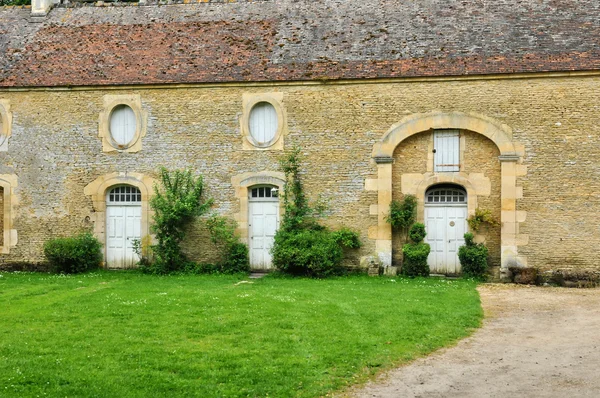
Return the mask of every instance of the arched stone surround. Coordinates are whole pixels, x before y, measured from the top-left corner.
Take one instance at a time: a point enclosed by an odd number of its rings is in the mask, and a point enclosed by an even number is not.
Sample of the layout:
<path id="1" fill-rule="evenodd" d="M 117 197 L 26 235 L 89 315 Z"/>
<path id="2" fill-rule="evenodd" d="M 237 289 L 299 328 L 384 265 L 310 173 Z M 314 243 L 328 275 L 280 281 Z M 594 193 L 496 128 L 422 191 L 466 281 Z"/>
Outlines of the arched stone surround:
<path id="1" fill-rule="evenodd" d="M 130 185 L 136 187 L 140 190 L 142 196 L 141 205 L 141 227 L 140 234 L 142 238 L 142 246 L 149 244 L 150 228 L 150 222 L 152 215 L 149 204 L 149 199 L 152 194 L 155 180 L 152 178 L 140 173 L 130 172 L 116 172 L 103 175 L 97 178 L 84 188 L 84 194 L 92 197 L 93 207 L 90 219 L 94 224 L 93 234 L 104 246 L 106 242 L 106 195 L 109 189 L 117 185 Z"/>
<path id="2" fill-rule="evenodd" d="M 285 181 L 285 176 L 283 172 L 267 171 L 249 172 L 236 175 L 231 178 L 231 183 L 235 190 L 235 195 L 239 202 L 239 212 L 232 215 L 239 225 L 237 230 L 241 241 L 248 244 L 248 188 L 257 185 L 272 185 L 278 188 L 279 192 L 283 192 Z M 280 215 L 283 203 L 280 200 Z"/>
<path id="3" fill-rule="evenodd" d="M 523 146 L 513 141 L 510 127 L 486 116 L 472 113 L 434 111 L 427 113 L 415 114 L 405 117 L 398 123 L 393 125 L 373 147 L 372 156 L 377 165 L 377 179 L 366 179 L 366 189 L 378 191 L 378 203 L 371 207 L 371 214 L 376 214 L 378 219 L 376 227 L 370 229 L 368 237 L 375 239 L 377 255 L 384 266 L 390 266 L 392 259 L 392 230 L 386 219 L 392 199 L 392 171 L 393 155 L 395 148 L 407 138 L 419 133 L 440 129 L 454 129 L 471 131 L 487 137 L 498 147 L 500 153 L 501 173 L 501 274 L 506 274 L 510 266 L 526 266 L 526 260 L 518 255 L 518 246 L 527 244 L 527 237 L 519 234 L 518 225 L 525 220 L 526 213 L 517 211 L 516 201 L 522 197 L 522 188 L 516 185 L 517 177 L 526 174 L 526 167 L 520 164 L 524 151 Z M 423 174 L 402 175 L 402 193 L 407 194 L 414 194 L 419 202 L 419 217 L 422 217 L 424 196 L 425 192 L 429 186 L 440 183 L 453 183 L 461 185 L 468 191 L 468 210 L 471 215 L 477 206 L 477 194 L 489 194 L 489 180 L 477 173 L 434 173 L 429 171 Z"/>
<path id="4" fill-rule="evenodd" d="M 9 253 L 11 247 L 15 247 L 18 241 L 17 231 L 14 227 L 14 222 L 16 215 L 16 208 L 18 205 L 18 198 L 15 192 L 15 190 L 18 185 L 17 176 L 12 174 L 4 174 L 0 176 L 0 187 L 2 188 L 3 198 L 3 237 L 2 244 L 0 247 L 0 253 L 5 254 Z"/>

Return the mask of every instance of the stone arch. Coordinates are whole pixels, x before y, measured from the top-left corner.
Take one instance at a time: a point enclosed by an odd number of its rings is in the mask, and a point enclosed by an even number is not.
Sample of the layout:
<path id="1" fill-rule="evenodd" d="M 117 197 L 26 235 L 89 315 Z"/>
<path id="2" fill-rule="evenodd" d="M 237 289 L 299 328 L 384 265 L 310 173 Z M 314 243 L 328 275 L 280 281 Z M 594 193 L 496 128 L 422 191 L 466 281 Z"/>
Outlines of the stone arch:
<path id="1" fill-rule="evenodd" d="M 392 172 L 393 154 L 396 147 L 409 137 L 422 132 L 438 129 L 455 129 L 472 131 L 488 138 L 497 146 L 500 152 L 501 172 L 501 274 L 507 274 L 509 266 L 524 265 L 526 260 L 518 256 L 517 244 L 524 241 L 518 234 L 518 223 L 524 220 L 524 214 L 517 212 L 516 201 L 521 195 L 522 189 L 516 186 L 516 177 L 526 173 L 525 167 L 518 164 L 521 160 L 523 148 L 512 139 L 512 129 L 508 126 L 484 115 L 473 113 L 432 111 L 434 112 L 409 115 L 391 127 L 373 147 L 372 156 L 377 165 L 378 173 L 377 179 L 369 184 L 378 192 L 377 214 L 378 220 L 376 232 L 369 235 L 376 240 L 376 249 L 380 260 L 385 267 L 391 265 L 392 255 L 392 233 L 390 225 L 385 221 L 392 197 Z M 480 184 L 459 173 L 425 173 L 410 184 L 403 184 L 403 193 L 412 193 L 422 201 L 427 187 L 436 183 L 456 183 L 463 186 L 467 189 L 469 200 L 476 200 L 476 187 Z M 469 203 L 469 212 L 475 211 L 476 203 Z M 422 214 L 422 204 L 418 214 Z"/>
<path id="2" fill-rule="evenodd" d="M 139 189 L 142 195 L 141 208 L 141 234 L 143 243 L 149 239 L 150 231 L 150 222 L 152 215 L 149 204 L 149 201 L 155 181 L 153 178 L 140 173 L 129 172 L 123 173 L 116 172 L 103 175 L 97 178 L 84 188 L 84 194 L 91 197 L 93 206 L 90 218 L 94 225 L 93 231 L 94 235 L 104 245 L 106 241 L 106 195 L 110 188 L 120 185 L 130 185 Z"/>
<path id="3" fill-rule="evenodd" d="M 518 156 L 512 138 L 512 130 L 506 125 L 486 116 L 474 113 L 450 112 L 448 113 L 435 111 L 427 113 L 410 115 L 404 118 L 398 123 L 394 124 L 384 135 L 380 141 L 374 145 L 372 156 L 375 160 L 382 157 L 392 157 L 395 149 L 402 141 L 411 136 L 425 131 L 439 129 L 448 129 L 469 130 L 483 135 L 496 144 L 500 151 L 501 156 Z"/>
<path id="4" fill-rule="evenodd" d="M 16 175 L 7 174 L 5 175 L 0 175 L 0 186 L 2 194 L 2 243 L 0 246 L 0 253 L 7 254 L 10 252 L 10 248 L 16 246 L 18 240 L 16 228 L 14 230 L 14 222 L 16 215 L 16 207 L 18 203 L 18 199 L 15 193 L 15 189 L 18 184 Z"/>
<path id="5" fill-rule="evenodd" d="M 235 190 L 235 196 L 239 202 L 239 211 L 233 215 L 238 224 L 238 231 L 240 238 L 243 242 L 248 242 L 248 188 L 257 185 L 271 185 L 276 186 L 282 193 L 285 183 L 285 176 L 283 172 L 267 171 L 249 172 L 236 175 L 231 178 L 231 183 Z M 282 211 L 282 204 L 280 201 L 280 215 Z"/>

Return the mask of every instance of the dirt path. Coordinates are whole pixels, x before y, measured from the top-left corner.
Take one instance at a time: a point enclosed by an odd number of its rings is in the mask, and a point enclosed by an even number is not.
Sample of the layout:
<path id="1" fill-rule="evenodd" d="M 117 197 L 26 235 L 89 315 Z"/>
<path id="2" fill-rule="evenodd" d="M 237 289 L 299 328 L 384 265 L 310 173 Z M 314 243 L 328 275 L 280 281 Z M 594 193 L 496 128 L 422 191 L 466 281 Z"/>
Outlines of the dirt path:
<path id="1" fill-rule="evenodd" d="M 483 327 L 454 347 L 441 351 L 383 375 L 380 379 L 352 392 L 350 396 L 357 397 L 567 397 L 600 397 L 600 289 L 576 289 L 531 287 L 511 285 L 484 285 L 479 289 L 486 317 Z"/>

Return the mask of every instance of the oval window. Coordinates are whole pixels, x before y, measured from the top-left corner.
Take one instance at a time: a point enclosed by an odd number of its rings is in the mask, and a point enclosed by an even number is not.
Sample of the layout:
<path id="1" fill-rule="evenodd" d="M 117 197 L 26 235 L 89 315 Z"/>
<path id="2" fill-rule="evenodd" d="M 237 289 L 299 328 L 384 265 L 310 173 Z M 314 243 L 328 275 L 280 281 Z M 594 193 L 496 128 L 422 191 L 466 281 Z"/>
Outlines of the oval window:
<path id="1" fill-rule="evenodd" d="M 274 139 L 278 128 L 278 119 L 276 109 L 271 103 L 265 102 L 258 102 L 251 110 L 249 120 L 249 128 L 252 138 L 259 144 L 268 144 Z"/>
<path id="2" fill-rule="evenodd" d="M 136 119 L 134 111 L 128 105 L 118 105 L 112 110 L 110 118 L 110 134 L 115 143 L 121 146 L 125 146 L 133 140 L 136 130 Z"/>

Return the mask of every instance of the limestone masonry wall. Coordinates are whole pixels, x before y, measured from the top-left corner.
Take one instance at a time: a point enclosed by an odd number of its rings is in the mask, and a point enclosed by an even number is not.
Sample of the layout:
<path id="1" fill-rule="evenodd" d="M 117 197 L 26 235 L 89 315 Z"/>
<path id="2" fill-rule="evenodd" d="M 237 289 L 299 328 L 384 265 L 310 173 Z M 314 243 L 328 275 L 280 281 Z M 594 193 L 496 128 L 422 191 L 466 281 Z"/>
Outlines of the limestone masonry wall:
<path id="1" fill-rule="evenodd" d="M 311 200 L 320 195 L 330 200 L 326 223 L 334 227 L 347 226 L 358 230 L 364 243 L 359 255 L 365 256 L 375 252 L 375 241 L 368 236 L 369 228 L 377 225 L 377 218 L 370 209 L 377 201 L 377 192 L 365 189 L 365 180 L 377 178 L 377 166 L 371 157 L 373 147 L 390 127 L 407 115 L 438 110 L 444 112 L 474 112 L 494 119 L 512 128 L 514 141 L 524 146 L 522 166 L 526 173 L 516 179 L 524 194 L 517 201 L 517 212 L 523 220 L 519 225 L 518 255 L 527 260 L 525 265 L 546 270 L 599 271 L 600 233 L 597 220 L 600 215 L 600 122 L 600 77 L 550 77 L 522 79 L 375 82 L 348 84 L 257 85 L 121 89 L 113 86 L 104 89 L 0 91 L 0 99 L 9 101 L 12 114 L 12 131 L 6 152 L 0 152 L 0 175 L 16 175 L 19 183 L 14 192 L 18 201 L 13 227 L 18 233 L 18 243 L 6 254 L 0 254 L 0 263 L 43 260 L 42 245 L 49 238 L 71 234 L 93 225 L 95 210 L 90 196 L 84 194 L 84 187 L 107 173 L 140 173 L 155 177 L 158 164 L 171 168 L 191 168 L 205 177 L 207 195 L 215 199 L 215 210 L 228 216 L 240 211 L 231 177 L 246 172 L 277 171 L 281 150 L 243 150 L 240 123 L 243 93 L 281 92 L 286 115 L 285 148 L 302 147 L 304 184 Z M 138 94 L 147 117 L 147 132 L 137 153 L 103 152 L 97 126 L 105 95 Z M 478 196 L 478 204 L 500 217 L 500 165 L 497 149 L 489 139 L 472 132 L 465 132 L 464 173 L 483 173 L 490 183 L 490 195 Z M 396 150 L 393 169 L 394 195 L 399 194 L 401 173 L 424 173 L 427 166 L 427 134 L 419 134 L 403 142 Z M 201 219 L 192 231 L 193 242 L 186 248 L 194 259 L 209 260 L 214 255 Z M 494 265 L 499 263 L 499 229 L 492 229 L 487 236 Z"/>

